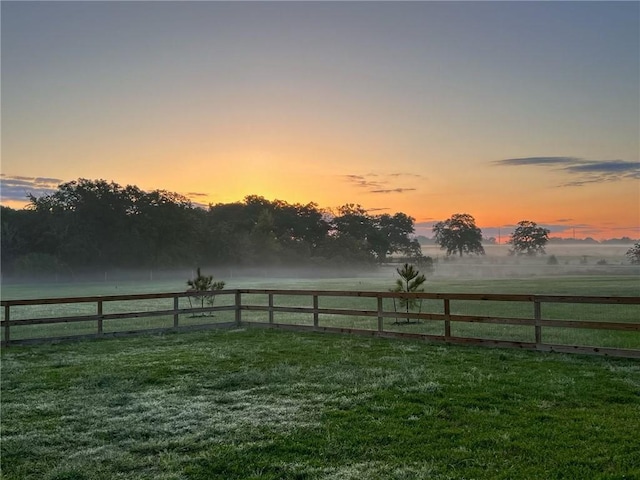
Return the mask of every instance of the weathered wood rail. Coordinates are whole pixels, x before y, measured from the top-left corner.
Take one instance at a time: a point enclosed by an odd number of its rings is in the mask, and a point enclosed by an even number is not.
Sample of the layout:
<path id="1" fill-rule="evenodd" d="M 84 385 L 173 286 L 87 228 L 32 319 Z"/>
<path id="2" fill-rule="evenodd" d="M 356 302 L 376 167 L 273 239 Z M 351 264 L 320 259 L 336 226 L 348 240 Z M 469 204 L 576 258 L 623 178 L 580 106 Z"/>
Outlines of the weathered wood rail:
<path id="1" fill-rule="evenodd" d="M 0 301 L 4 315 L 0 322 L 3 346 L 72 339 L 102 337 L 247 325 L 271 328 L 346 333 L 387 337 L 414 338 L 450 343 L 625 357 L 640 358 L 640 297 L 448 293 L 404 293 L 361 291 L 256 289 L 234 289 L 206 293 L 212 297 L 231 297 L 232 301 L 225 305 L 200 307 L 180 306 L 180 300 L 199 296 L 191 292 L 15 300 Z M 553 328 L 620 331 L 638 335 L 638 347 L 626 348 L 550 343 L 543 341 L 543 330 Z M 580 318 L 544 319 L 542 304 L 624 305 L 633 312 L 623 321 L 585 320 Z M 458 323 L 509 325 L 531 327 L 533 341 L 514 341 L 453 335 L 451 326 Z M 531 304 L 530 317 L 526 318 L 510 316 L 453 314 L 451 304 L 458 301 L 471 302 L 510 302 Z M 96 322 L 96 332 L 87 334 L 12 339 L 12 330 L 26 325 L 48 325 L 74 322 Z M 36 317 L 12 319 L 12 310 L 21 307 L 38 307 L 74 304 L 95 304 L 95 314 Z M 105 333 L 104 323 L 118 319 L 133 319 L 146 317 L 173 317 L 172 325 L 155 328 L 136 328 Z M 401 299 L 437 300 L 442 302 L 440 312 L 401 312 L 382 308 L 384 299 Z M 172 299 L 174 307 L 152 310 L 105 313 L 104 307 L 112 302 Z M 400 318 L 421 322 L 437 321 L 443 325 L 439 334 L 417 332 L 398 331 L 396 321 L 394 330 L 388 328 L 388 320 Z M 320 308 L 319 300 L 339 297 L 371 299 L 375 308 L 361 309 L 329 307 Z M 378 319 L 373 328 L 357 328 L 331 325 L 331 321 L 320 323 L 321 316 L 371 318 Z M 185 325 L 180 323 L 180 316 L 233 311 L 232 320 Z M 277 313 L 292 313 L 313 318 L 313 324 L 276 320 Z M 277 305 L 276 300 L 286 299 L 290 302 L 296 297 L 306 297 L 311 300 L 312 306 L 299 306 Z M 266 312 L 266 319 L 259 320 L 243 318 L 243 312 Z M 266 302 L 247 303 L 247 297 L 266 296 Z"/>

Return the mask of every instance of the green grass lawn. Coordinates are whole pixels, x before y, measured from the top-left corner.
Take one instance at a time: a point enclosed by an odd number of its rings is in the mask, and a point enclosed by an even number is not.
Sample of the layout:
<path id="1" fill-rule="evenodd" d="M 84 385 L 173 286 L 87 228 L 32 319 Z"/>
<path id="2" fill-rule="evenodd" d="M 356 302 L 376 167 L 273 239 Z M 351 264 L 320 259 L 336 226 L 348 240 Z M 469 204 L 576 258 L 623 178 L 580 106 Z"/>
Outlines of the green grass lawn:
<path id="1" fill-rule="evenodd" d="M 423 342 L 251 329 L 244 329 L 138 337 L 3 349 L 2 356 L 2 479 L 8 479 L 461 479 L 640 479 L 640 361 L 438 345 Z"/>

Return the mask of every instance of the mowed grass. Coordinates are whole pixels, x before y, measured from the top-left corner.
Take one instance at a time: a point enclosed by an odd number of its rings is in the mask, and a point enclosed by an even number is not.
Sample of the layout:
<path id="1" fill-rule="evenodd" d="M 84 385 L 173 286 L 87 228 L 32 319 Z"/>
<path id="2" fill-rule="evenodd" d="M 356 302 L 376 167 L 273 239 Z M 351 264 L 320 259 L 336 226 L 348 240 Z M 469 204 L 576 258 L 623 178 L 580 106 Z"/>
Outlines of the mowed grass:
<path id="1" fill-rule="evenodd" d="M 254 329 L 240 329 L 8 348 L 2 352 L 2 479 L 391 479 L 607 479 L 640 478 L 640 361 L 440 345 L 419 342 Z"/>

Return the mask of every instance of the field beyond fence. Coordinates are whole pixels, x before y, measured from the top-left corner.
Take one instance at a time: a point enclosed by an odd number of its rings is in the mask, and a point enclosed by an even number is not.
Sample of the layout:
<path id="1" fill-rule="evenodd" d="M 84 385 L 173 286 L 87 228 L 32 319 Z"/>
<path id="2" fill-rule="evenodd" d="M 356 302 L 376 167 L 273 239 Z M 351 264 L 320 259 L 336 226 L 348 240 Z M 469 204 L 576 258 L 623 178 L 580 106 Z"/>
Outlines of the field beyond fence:
<path id="1" fill-rule="evenodd" d="M 640 358 L 640 296 L 597 296 L 451 293 L 401 293 L 366 291 L 268 289 L 231 289 L 203 294 L 188 292 L 17 300 L 2 300 L 2 346 L 52 341 L 247 325 L 260 327 L 392 337 L 417 338 L 437 342 L 535 350 Z M 408 311 L 400 306 L 401 300 L 415 299 L 415 307 Z"/>

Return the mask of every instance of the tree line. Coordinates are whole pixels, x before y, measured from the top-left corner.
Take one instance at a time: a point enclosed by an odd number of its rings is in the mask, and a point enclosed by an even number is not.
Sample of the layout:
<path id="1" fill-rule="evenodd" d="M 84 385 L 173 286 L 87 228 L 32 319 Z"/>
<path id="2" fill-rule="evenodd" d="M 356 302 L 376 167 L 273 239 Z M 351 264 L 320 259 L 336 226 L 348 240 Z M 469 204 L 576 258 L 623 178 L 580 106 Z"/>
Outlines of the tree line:
<path id="1" fill-rule="evenodd" d="M 358 204 L 346 204 L 334 210 L 319 208 L 316 203 L 297 204 L 250 195 L 240 202 L 215 204 L 201 209 L 184 196 L 163 190 L 143 191 L 139 187 L 100 180 L 79 179 L 59 185 L 55 192 L 38 197 L 28 195 L 29 205 L 21 211 L 1 206 L 1 258 L 3 274 L 70 274 L 113 269 L 161 269 L 199 266 L 280 266 L 345 267 L 371 265 L 386 262 L 390 255 L 398 254 L 403 260 L 420 265 L 430 264 L 432 260 L 423 255 L 415 234 L 415 219 L 403 213 L 372 215 Z M 463 213 L 434 224 L 434 241 L 449 255 L 484 255 L 482 232 L 471 215 Z M 508 242 L 514 255 L 544 255 L 550 231 L 531 221 L 524 220 L 518 223 Z"/>
<path id="2" fill-rule="evenodd" d="M 358 204 L 343 205 L 334 211 L 320 208 L 315 203 L 293 204 L 252 195 L 240 202 L 211 205 L 201 209 L 184 196 L 163 190 L 144 191 L 136 186 L 124 186 L 103 180 L 79 179 L 60 185 L 54 193 L 38 197 L 28 195 L 28 208 L 17 210 L 2 206 L 1 251 L 2 270 L 5 274 L 34 273 L 77 273 L 107 268 L 147 268 L 154 269 L 211 265 L 300 265 L 323 266 L 370 265 L 386 261 L 389 255 L 398 253 L 409 258 L 421 258 L 420 244 L 413 237 L 415 219 L 403 213 L 371 215 Z"/>

